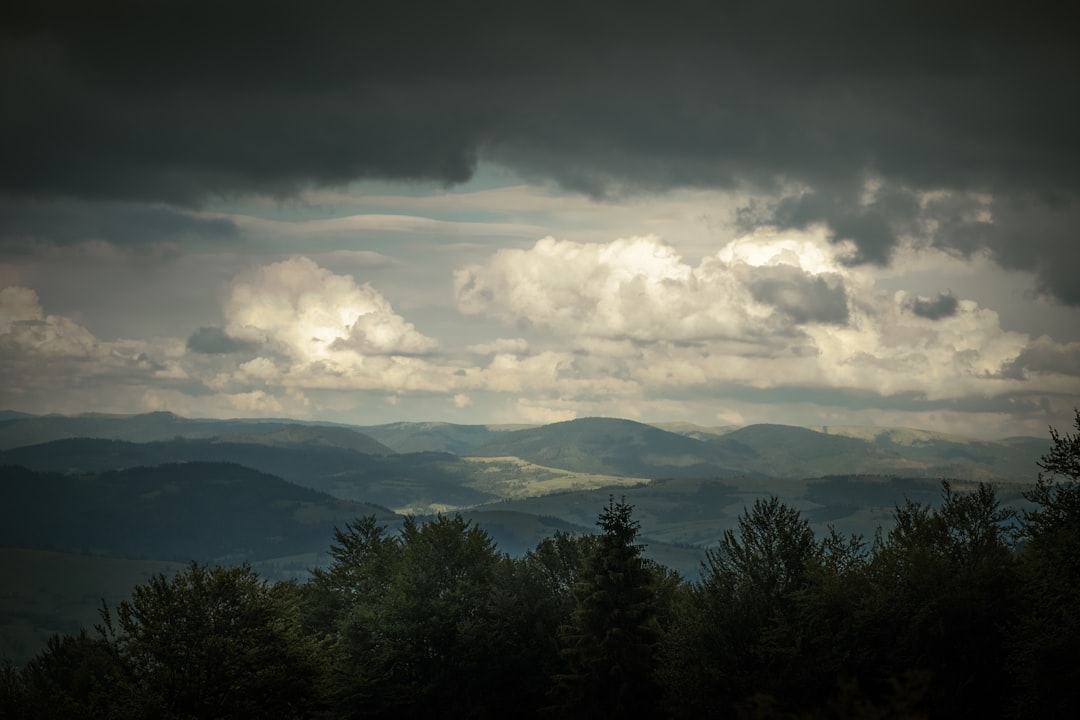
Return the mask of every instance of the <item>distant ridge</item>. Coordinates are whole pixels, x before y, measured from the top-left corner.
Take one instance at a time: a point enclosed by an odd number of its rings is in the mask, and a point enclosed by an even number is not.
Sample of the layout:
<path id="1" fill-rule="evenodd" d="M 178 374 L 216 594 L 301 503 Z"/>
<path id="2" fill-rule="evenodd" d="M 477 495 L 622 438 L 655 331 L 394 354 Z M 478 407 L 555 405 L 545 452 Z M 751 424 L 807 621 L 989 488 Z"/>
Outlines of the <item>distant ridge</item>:
<path id="1" fill-rule="evenodd" d="M 468 454 L 473 448 L 480 446 L 510 431 L 521 429 L 521 426 L 464 425 L 439 422 L 400 422 L 374 426 L 365 426 L 360 429 L 367 435 L 400 453 L 421 452 L 448 452 L 460 455 Z"/>
<path id="2" fill-rule="evenodd" d="M 610 418 L 583 418 L 507 433 L 474 450 L 473 455 L 485 457 L 514 456 L 539 465 L 580 472 L 652 478 L 661 477 L 730 476 L 737 471 L 726 467 L 731 458 L 723 450 L 699 440 L 634 421 Z"/>
<path id="3" fill-rule="evenodd" d="M 848 426 L 830 426 L 818 429 L 774 424 L 757 424 L 718 432 L 711 436 L 703 433 L 702 440 L 743 458 L 735 467 L 752 469 L 775 477 L 790 478 L 854 474 L 884 474 L 914 477 L 951 478 L 974 481 L 1004 480 L 1025 482 L 1033 480 L 1035 463 L 1046 450 L 1046 439 L 1018 437 L 997 441 L 983 441 L 959 436 L 914 429 Z"/>
<path id="4" fill-rule="evenodd" d="M 71 438 L 92 438 L 141 442 L 163 441 L 178 438 L 211 438 L 223 436 L 239 436 L 250 442 L 255 435 L 277 434 L 277 441 L 286 442 L 290 432 L 300 439 L 302 434 L 297 428 L 312 428 L 304 441 L 314 441 L 321 436 L 325 444 L 350 445 L 328 440 L 345 438 L 347 433 L 360 433 L 357 429 L 345 425 L 321 423 L 305 423 L 295 420 L 223 419 L 189 419 L 164 411 L 130 415 L 91 413 L 71 416 L 57 415 L 23 415 L 0 420 L 0 450 Z M 383 445 L 375 454 L 386 454 L 393 451 Z"/>
<path id="5" fill-rule="evenodd" d="M 0 422 L 19 419 L 34 417 L 33 415 L 11 410 L 0 410 Z"/>
<path id="6" fill-rule="evenodd" d="M 395 450 L 362 433 L 347 427 L 293 424 L 282 425 L 274 424 L 267 429 L 254 432 L 224 434 L 216 437 L 216 442 L 254 444 L 280 447 L 299 446 L 320 446 L 341 448 L 372 455 L 388 455 L 395 454 Z"/>
<path id="7" fill-rule="evenodd" d="M 210 462 L 232 463 L 277 476 L 301 486 L 325 492 L 342 499 L 369 502 L 388 507 L 452 506 L 475 505 L 492 498 L 492 494 L 467 486 L 470 465 L 460 458 L 447 453 L 370 454 L 343 447 L 318 443 L 272 443 L 226 442 L 215 439 L 198 438 L 136 443 L 127 441 L 89 438 L 71 438 L 0 451 L 0 464 L 18 465 L 38 471 L 83 474 L 175 463 Z"/>
<path id="8" fill-rule="evenodd" d="M 217 443 L 218 449 L 192 457 L 188 447 L 159 461 L 226 460 L 246 463 L 262 448 L 269 449 L 263 459 L 250 461 L 252 466 L 296 478 L 314 475 L 300 465 L 293 471 L 266 464 L 292 461 L 279 454 L 288 450 L 315 452 L 321 465 L 337 450 L 387 457 L 394 454 L 449 453 L 458 457 L 514 457 L 536 465 L 568 471 L 630 478 L 764 476 L 785 478 L 860 473 L 984 480 L 1033 481 L 1034 464 L 1046 449 L 1045 438 L 1014 437 L 992 442 L 909 428 L 834 426 L 812 428 L 774 424 L 709 427 L 687 423 L 648 424 L 616 418 L 585 418 L 540 426 L 500 425 L 463 425 L 439 422 L 402 422 L 373 426 L 356 426 L 288 420 L 222 420 L 188 419 L 166 412 L 131 415 L 30 416 L 4 411 L 13 417 L 0 421 L 0 452 L 62 439 L 97 438 L 143 443 L 188 439 Z M 415 458 L 427 467 L 422 476 L 431 477 L 436 464 L 448 469 L 450 460 Z M 414 459 L 393 463 L 393 476 L 406 478 Z M 391 469 L 385 464 L 381 469 L 362 461 L 367 481 Z M 449 473 L 459 480 L 470 471 L 457 467 Z"/>

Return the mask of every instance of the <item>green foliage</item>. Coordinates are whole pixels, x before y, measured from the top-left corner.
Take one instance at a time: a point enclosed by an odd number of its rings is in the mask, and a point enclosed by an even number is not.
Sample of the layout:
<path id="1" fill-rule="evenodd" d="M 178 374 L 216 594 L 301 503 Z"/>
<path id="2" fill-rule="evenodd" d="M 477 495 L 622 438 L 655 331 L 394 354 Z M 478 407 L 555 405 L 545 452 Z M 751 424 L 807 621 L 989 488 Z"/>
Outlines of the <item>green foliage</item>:
<path id="1" fill-rule="evenodd" d="M 896 509 L 896 526 L 879 542 L 869 569 L 871 583 L 868 611 L 859 619 L 868 642 L 866 664 L 879 670 L 878 683 L 911 670 L 928 671 L 930 680 L 927 703 L 948 716 L 980 717 L 992 715 L 1008 704 L 1012 691 L 1011 677 L 1004 662 L 1019 608 L 1020 579 L 1012 550 L 1015 513 L 999 507 L 993 488 L 984 484 L 965 496 L 954 492 L 947 482 L 942 483 L 943 503 L 937 510 L 911 503 Z"/>
<path id="2" fill-rule="evenodd" d="M 1056 429 L 1051 427 L 1050 431 L 1052 444 L 1051 449 L 1041 457 L 1038 466 L 1052 475 L 1061 475 L 1075 482 L 1080 481 L 1080 409 L 1075 409 L 1074 414 L 1074 425 L 1077 431 L 1071 434 L 1067 432 L 1063 435 Z"/>
<path id="3" fill-rule="evenodd" d="M 565 603 L 572 604 L 572 592 L 579 580 L 579 576 L 585 561 L 597 548 L 598 537 L 594 535 L 575 536 L 563 531 L 557 531 L 554 535 L 539 542 L 536 547 L 524 555 L 524 563 L 531 572 L 539 576 L 539 580 L 547 587 L 550 594 Z"/>
<path id="4" fill-rule="evenodd" d="M 477 667 L 485 658 L 474 655 L 471 641 L 488 619 L 487 602 L 490 585 L 498 560 L 494 545 L 486 533 L 458 516 L 440 518 L 422 525 L 408 518 L 401 533 L 402 553 L 399 567 L 390 583 L 379 619 L 381 623 L 378 629 L 383 664 L 390 669 L 393 684 L 389 689 L 402 704 L 415 707 L 442 708 L 456 697 L 469 706 L 479 699 L 474 693 Z"/>
<path id="5" fill-rule="evenodd" d="M 299 633 L 296 610 L 298 594 L 294 585 L 266 583 L 248 567 L 210 568 L 192 562 L 187 570 L 171 578 L 160 575 L 135 590 L 130 600 L 119 603 L 114 615 L 104 607 L 102 629 L 130 668 L 141 693 L 158 707 L 160 718 L 209 717 L 221 718 L 300 717 L 313 702 L 318 668 L 314 647 Z"/>
<path id="6" fill-rule="evenodd" d="M 717 548 L 709 550 L 703 580 L 704 589 L 710 593 L 718 593 L 744 605 L 753 605 L 767 613 L 778 600 L 804 584 L 809 562 L 817 552 L 815 537 L 808 524 L 795 509 L 785 506 L 775 496 L 766 500 L 758 500 L 738 520 L 739 536 L 732 530 L 725 531 Z"/>
<path id="7" fill-rule="evenodd" d="M 680 619 L 665 648 L 668 701 L 679 714 L 727 715 L 739 700 L 760 692 L 783 696 L 790 703 L 802 702 L 803 684 L 816 684 L 806 678 L 805 660 L 798 652 L 802 627 L 798 619 L 800 594 L 810 586 L 814 573 L 828 567 L 843 567 L 851 564 L 852 543 L 833 533 L 826 544 L 818 544 L 806 520 L 794 509 L 773 498 L 757 501 L 739 517 L 738 532 L 725 531 L 716 548 L 709 550 L 700 582 L 694 587 Z"/>
<path id="8" fill-rule="evenodd" d="M 1080 713 L 1074 689 L 1080 685 L 1080 481 L 1075 474 L 1080 432 L 1080 411 L 1076 435 L 1052 433 L 1053 446 L 1039 465 L 1046 473 L 1026 496 L 1033 506 L 1020 516 L 1002 506 L 989 484 L 960 493 L 944 482 L 937 505 L 908 501 L 895 508 L 893 526 L 870 545 L 831 529 L 819 539 L 799 511 L 774 498 L 756 500 L 706 554 L 699 582 L 691 584 L 644 555 L 633 506 L 610 496 L 598 519 L 599 534 L 581 537 L 558 532 L 516 560 L 498 552 L 490 535 L 459 515 L 407 520 L 393 533 L 372 516 L 359 518 L 334 531 L 330 567 L 315 570 L 305 585 L 267 583 L 248 568 L 211 568 L 194 563 L 173 577 L 157 575 L 103 616 L 98 635 L 55 636 L 25 667 L 0 666 L 0 718 L 217 718 L 294 717 L 481 718 L 582 717 L 760 718 L 1073 717 Z"/>
<path id="9" fill-rule="evenodd" d="M 11 668 L 4 669 L 6 709 L 11 714 L 0 714 L 0 717 L 23 717 L 40 719 L 75 720 L 102 718 L 128 718 L 149 717 L 154 709 L 136 687 L 132 679 L 130 666 L 105 639 L 90 636 L 84 631 L 75 636 L 56 635 L 50 638 L 45 649 L 27 664 L 17 676 Z"/>
<path id="10" fill-rule="evenodd" d="M 375 516 L 366 516 L 345 524 L 344 530 L 335 528 L 330 551 L 333 560 L 327 569 L 315 568 L 303 590 L 304 626 L 310 631 L 326 636 L 337 631 L 343 619 L 351 612 L 369 606 L 384 595 L 398 559 L 400 546 L 397 538 L 388 535 L 385 526 L 379 524 Z"/>
<path id="11" fill-rule="evenodd" d="M 315 690 L 320 668 L 315 646 L 298 631 L 298 588 L 291 584 L 271 584 L 257 576 L 249 567 L 209 568 L 194 563 L 171 578 L 161 574 L 135 589 L 130 599 L 120 602 L 114 612 L 103 605 L 97 637 L 81 632 L 75 636 L 53 636 L 44 650 L 17 673 L 5 668 L 0 707 L 13 718 L 69 718 L 150 719 L 302 717 L 319 708 Z"/>
<path id="12" fill-rule="evenodd" d="M 765 694 L 754 695 L 737 704 L 736 715 L 739 720 L 925 720 L 926 714 L 919 709 L 926 693 L 927 677 L 925 673 L 909 672 L 900 679 L 891 680 L 888 684 L 889 688 L 882 698 L 871 697 L 859 686 L 858 682 L 849 678 L 840 680 L 833 695 L 823 704 L 813 709 L 783 710 L 775 697 Z"/>
<path id="13" fill-rule="evenodd" d="M 654 676 L 661 630 L 657 618 L 657 574 L 641 555 L 642 547 L 636 543 L 639 526 L 632 518 L 632 507 L 624 502 L 615 503 L 612 498 L 599 516 L 598 524 L 602 531 L 593 550 L 586 559 L 573 591 L 574 607 L 568 623 L 560 629 L 561 654 L 566 664 L 566 672 L 558 677 L 554 692 L 560 716 L 587 718 L 645 716 L 657 705 L 660 689 Z"/>
<path id="14" fill-rule="evenodd" d="M 526 718 L 536 716 L 545 703 L 551 676 L 559 670 L 558 627 L 567 620 L 569 610 L 565 594 L 549 583 L 547 577 L 535 565 L 525 558 L 515 559 L 507 557 L 501 560 L 492 579 L 486 607 L 488 618 L 482 626 L 475 626 L 470 634 L 471 652 L 488 657 L 477 670 L 481 674 L 476 689 L 481 698 L 482 710 L 472 713 L 477 716 Z"/>
<path id="15" fill-rule="evenodd" d="M 1017 674 L 1021 690 L 1016 706 L 1034 717 L 1072 717 L 1080 715 L 1080 698 L 1074 690 L 1080 686 L 1080 599 L 1080 413 L 1078 409 L 1075 418 L 1076 433 L 1061 434 L 1051 429 L 1052 447 L 1038 465 L 1050 475 L 1040 474 L 1036 487 L 1025 496 L 1036 506 L 1024 514 L 1022 525 L 1022 547 L 1021 558 L 1027 607 L 1016 638 Z"/>
<path id="16" fill-rule="evenodd" d="M 498 662 L 501 645 L 489 632 L 498 624 L 492 610 L 493 587 L 502 558 L 488 535 L 459 516 L 441 516 L 427 523 L 407 518 L 398 537 L 388 538 L 371 518 L 358 521 L 336 537 L 335 562 L 327 573 L 315 575 L 316 592 L 336 596 L 338 641 L 334 678 L 337 706 L 344 715 L 391 715 L 401 717 L 440 716 L 451 701 L 466 707 L 461 716 L 476 714 L 485 707 L 484 682 Z"/>
<path id="17" fill-rule="evenodd" d="M 11 661 L 5 658 L 0 663 L 0 720 L 5 720 L 18 717 L 24 713 L 27 705 L 26 694 L 22 673 L 17 669 Z"/>

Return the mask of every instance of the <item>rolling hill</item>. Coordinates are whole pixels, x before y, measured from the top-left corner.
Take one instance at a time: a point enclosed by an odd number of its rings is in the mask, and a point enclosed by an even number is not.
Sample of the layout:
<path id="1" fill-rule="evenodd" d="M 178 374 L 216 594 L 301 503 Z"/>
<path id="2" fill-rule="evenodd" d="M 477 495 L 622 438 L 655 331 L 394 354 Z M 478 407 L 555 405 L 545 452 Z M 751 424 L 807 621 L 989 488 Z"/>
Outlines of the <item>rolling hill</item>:
<path id="1" fill-rule="evenodd" d="M 80 475 L 39 472 L 12 466 L 0 466 L 0 483 L 5 501 L 0 507 L 0 546 L 47 549 L 103 555 L 208 562 L 254 561 L 326 551 L 335 526 L 361 515 L 373 514 L 391 524 L 398 518 L 385 508 L 338 499 L 245 467 L 227 463 L 178 463 Z"/>
<path id="2" fill-rule="evenodd" d="M 465 425 L 435 422 L 400 422 L 389 424 L 359 428 L 362 432 L 400 453 L 425 452 L 447 452 L 459 455 L 469 454 L 471 450 L 495 439 L 505 433 L 524 428 L 516 426 Z"/>
<path id="3" fill-rule="evenodd" d="M 364 427 L 279 420 L 190 420 L 165 412 L 126 416 L 92 414 L 75 416 L 30 416 L 12 411 L 0 412 L 0 450 L 71 438 L 102 438 L 144 443 L 183 439 L 215 442 L 222 446 L 259 445 L 263 447 L 348 450 L 366 455 L 445 453 L 461 456 L 518 458 L 533 465 L 569 472 L 620 477 L 726 477 L 745 474 L 784 477 L 861 473 L 960 478 L 967 480 L 1033 481 L 1035 462 L 1047 448 L 1045 438 L 1010 438 L 997 441 L 983 441 L 914 429 L 841 426 L 811 428 L 777 425 L 707 427 L 685 423 L 647 424 L 608 418 L 587 418 L 544 426 L 466 425 L 432 422 L 403 422 Z M 225 460 L 245 463 L 245 452 L 234 448 L 214 455 L 180 455 L 171 459 Z M 252 465 L 296 480 L 326 473 L 301 471 L 283 466 Z M 466 467 L 455 470 L 457 477 L 468 476 Z"/>
<path id="4" fill-rule="evenodd" d="M 1035 463 L 1047 447 L 1045 438 L 1010 438 L 997 441 L 982 441 L 938 433 L 897 428 L 864 428 L 844 427 L 810 428 L 772 424 L 711 428 L 684 423 L 652 425 L 610 418 L 587 418 L 541 426 L 495 432 L 483 426 L 461 426 L 433 423 L 401 423 L 362 430 L 397 450 L 436 447 L 474 458 L 517 458 L 532 465 L 575 473 L 644 478 L 679 477 L 731 477 L 739 475 L 798 478 L 840 474 L 878 474 L 933 478 L 948 477 L 969 480 L 1024 482 L 1035 480 Z"/>
<path id="5" fill-rule="evenodd" d="M 115 415 L 94 413 L 71 416 L 53 415 L 35 416 L 5 411 L 0 416 L 0 450 L 70 438 L 92 438 L 144 442 L 171 440 L 179 438 L 204 439 L 225 436 L 242 436 L 250 440 L 253 436 L 277 433 L 280 440 L 284 440 L 290 433 L 299 438 L 298 427 L 312 428 L 311 434 L 306 436 L 306 442 L 316 441 L 324 444 L 348 446 L 358 441 L 339 431 L 358 432 L 350 427 L 323 423 L 299 423 L 293 420 L 254 420 L 240 419 L 220 420 L 183 418 L 170 412 L 155 412 L 132 415 Z M 386 453 L 390 450 L 382 446 L 380 450 L 371 452 Z M 316 427 L 325 430 L 320 434 L 315 432 Z"/>
<path id="6" fill-rule="evenodd" d="M 425 512 L 481 503 L 499 497 L 469 484 L 473 466 L 456 456 L 445 453 L 424 453 L 372 455 L 345 448 L 317 443 L 282 444 L 254 442 L 225 442 L 214 439 L 184 439 L 138 443 L 124 441 L 80 438 L 54 441 L 0 452 L 0 464 L 19 465 L 33 470 L 62 473 L 94 473 L 170 463 L 209 462 L 233 463 L 274 475 L 301 486 L 321 491 L 342 499 L 370 503 L 410 512 Z"/>
<path id="7" fill-rule="evenodd" d="M 263 445 L 277 447 L 326 447 L 343 449 L 370 455 L 393 455 L 396 451 L 368 436 L 350 428 L 341 426 L 306 425 L 294 423 L 281 425 L 276 423 L 266 428 L 261 428 L 256 432 L 237 432 L 218 435 L 213 440 L 218 443 L 245 444 Z"/>
<path id="8" fill-rule="evenodd" d="M 930 478 L 953 478 L 971 481 L 1033 482 L 1036 475 L 1036 462 L 1047 449 L 1047 440 L 1039 438 L 1020 437 L 993 441 L 980 441 L 953 435 L 900 428 L 830 427 L 817 429 L 771 424 L 759 424 L 736 428 L 703 428 L 692 426 L 672 429 L 728 452 L 731 467 L 775 477 L 792 478 L 852 474 L 897 475 Z"/>
<path id="9" fill-rule="evenodd" d="M 510 432 L 472 450 L 471 455 L 483 457 L 517 457 L 534 464 L 579 472 L 651 478 L 668 477 L 732 476 L 737 472 L 728 465 L 733 459 L 723 448 L 675 433 L 664 431 L 650 425 L 627 420 L 604 418 L 585 418 Z"/>

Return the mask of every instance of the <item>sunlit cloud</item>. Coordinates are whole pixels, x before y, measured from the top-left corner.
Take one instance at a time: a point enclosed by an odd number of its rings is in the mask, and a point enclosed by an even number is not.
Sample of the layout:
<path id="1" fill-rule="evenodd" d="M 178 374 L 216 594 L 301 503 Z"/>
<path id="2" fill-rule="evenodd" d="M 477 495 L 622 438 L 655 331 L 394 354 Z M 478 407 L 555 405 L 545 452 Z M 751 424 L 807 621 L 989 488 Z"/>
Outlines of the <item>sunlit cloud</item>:
<path id="1" fill-rule="evenodd" d="M 217 315 L 201 315 L 181 335 L 102 339 L 70 316 L 45 310 L 37 292 L 11 284 L 4 301 L 3 362 L 22 381 L 5 395 L 8 405 L 31 409 L 163 410 L 220 417 L 246 415 L 383 419 L 390 409 L 407 420 L 428 407 L 433 416 L 458 421 L 532 422 L 595 415 L 719 424 L 768 420 L 826 424 L 879 417 L 891 422 L 1008 430 L 1007 408 L 1023 407 L 1030 418 L 1008 432 L 1041 431 L 1046 412 L 1066 412 L 1075 392 L 1076 343 L 1006 328 L 993 288 L 983 292 L 976 279 L 996 267 L 988 258 L 964 258 L 912 240 L 899 247 L 892 267 L 852 264 L 853 247 L 833 240 L 824 226 L 791 231 L 765 225 L 739 235 L 736 223 L 707 224 L 687 193 L 664 204 L 608 206 L 611 228 L 603 235 L 602 203 L 569 195 L 564 213 L 555 194 L 523 184 L 511 192 L 477 191 L 479 197 L 505 200 L 544 225 L 572 226 L 572 215 L 590 219 L 582 231 L 518 242 L 493 233 L 434 243 L 424 256 L 411 254 L 426 241 L 413 238 L 402 252 L 384 243 L 377 252 L 356 244 L 313 245 L 311 254 L 230 255 L 204 295 L 219 298 Z M 352 226 L 362 237 L 364 224 L 352 216 L 320 223 L 303 219 L 246 225 L 247 238 L 327 238 Z M 453 208 L 452 193 L 393 197 L 428 219 Z M 441 235 L 449 226 L 401 223 L 398 227 Z M 7 272 L 14 280 L 42 278 L 17 263 Z M 77 263 L 73 248 L 57 249 L 51 262 Z M 633 232 L 633 226 L 671 229 L 671 236 Z M 974 398 L 999 408 L 959 411 Z M 68 399 L 61 407 L 44 400 L 59 391 Z M 783 398 L 799 410 L 780 416 Z M 391 302 L 385 288 L 409 302 Z M 509 223 L 525 233 L 534 225 Z M 104 243 L 97 254 L 116 252 Z"/>

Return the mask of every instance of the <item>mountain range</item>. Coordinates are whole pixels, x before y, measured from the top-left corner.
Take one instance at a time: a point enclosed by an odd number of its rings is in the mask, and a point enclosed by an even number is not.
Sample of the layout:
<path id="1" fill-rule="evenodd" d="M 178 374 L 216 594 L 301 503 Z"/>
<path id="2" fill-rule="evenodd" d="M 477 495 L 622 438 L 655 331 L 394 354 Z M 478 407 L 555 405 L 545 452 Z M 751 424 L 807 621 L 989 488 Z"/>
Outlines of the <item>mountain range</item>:
<path id="1" fill-rule="evenodd" d="M 486 529 L 503 551 L 519 555 L 555 531 L 590 532 L 610 496 L 624 497 L 634 507 L 648 555 L 687 576 L 696 576 L 706 552 L 756 499 L 775 496 L 799 510 L 819 533 L 829 526 L 867 538 L 890 525 L 894 507 L 908 500 L 931 505 L 940 501 L 942 478 L 962 493 L 980 480 L 993 483 L 1004 506 L 1025 507 L 1024 491 L 1038 477 L 1036 462 L 1048 449 L 1047 439 L 1023 438 L 983 441 L 902 428 L 751 426 L 711 428 L 686 424 L 648 424 L 615 418 L 587 418 L 539 426 L 459 425 L 429 422 L 358 426 L 279 420 L 200 420 L 161 412 L 142 415 L 35 416 L 0 411 L 0 569 L 11 587 L 0 603 L 0 652 L 21 657 L 51 632 L 85 621 L 103 596 L 85 592 L 90 579 L 71 586 L 69 598 L 53 576 L 77 566 L 117 579 L 107 584 L 109 597 L 122 596 L 124 586 L 158 567 L 172 572 L 178 561 L 249 562 L 270 578 L 299 577 L 327 561 L 334 528 L 358 516 L 373 515 L 393 531 L 404 516 L 456 511 Z"/>
<path id="2" fill-rule="evenodd" d="M 514 457 L 535 465 L 571 472 L 644 478 L 754 475 L 783 478 L 855 473 L 896 474 L 918 477 L 952 477 L 966 480 L 1031 481 L 1035 461 L 1045 451 L 1046 439 L 1024 437 L 987 441 L 901 428 L 832 427 L 816 429 L 771 424 L 713 428 L 682 424 L 656 425 L 611 418 L 586 418 L 540 426 L 490 426 L 437 423 L 397 423 L 372 427 L 301 423 L 291 420 L 199 420 L 182 418 L 166 412 L 129 416 L 90 415 L 9 417 L 0 421 L 0 460 L 19 463 L 37 453 L 55 455 L 54 466 L 75 446 L 51 445 L 46 452 L 26 449 L 52 441 L 76 438 L 121 440 L 133 443 L 159 443 L 152 452 L 175 453 L 177 459 L 227 459 L 241 447 L 302 449 L 314 453 L 344 451 L 376 457 L 433 452 L 464 458 Z M 205 441 L 203 445 L 178 450 L 180 439 Z"/>

